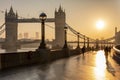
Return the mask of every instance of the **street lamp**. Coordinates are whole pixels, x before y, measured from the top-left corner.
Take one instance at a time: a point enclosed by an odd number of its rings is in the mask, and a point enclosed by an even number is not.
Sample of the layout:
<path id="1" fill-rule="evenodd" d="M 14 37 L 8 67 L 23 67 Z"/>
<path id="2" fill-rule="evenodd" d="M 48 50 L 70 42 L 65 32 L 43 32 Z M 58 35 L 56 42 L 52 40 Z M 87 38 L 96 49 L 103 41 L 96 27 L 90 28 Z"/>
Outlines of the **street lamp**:
<path id="1" fill-rule="evenodd" d="M 89 52 L 89 38 L 87 36 L 87 49 Z"/>
<path id="2" fill-rule="evenodd" d="M 65 37 L 64 41 L 65 39 L 65 42 L 63 48 L 68 48 L 67 43 L 67 27 L 65 25 L 64 29 L 65 35 L 64 39 Z"/>
<path id="3" fill-rule="evenodd" d="M 46 48 L 45 39 L 45 20 L 47 19 L 47 15 L 45 13 L 41 13 L 39 16 L 39 18 L 41 21 L 41 42 L 39 48 L 41 49 L 45 49 Z"/>

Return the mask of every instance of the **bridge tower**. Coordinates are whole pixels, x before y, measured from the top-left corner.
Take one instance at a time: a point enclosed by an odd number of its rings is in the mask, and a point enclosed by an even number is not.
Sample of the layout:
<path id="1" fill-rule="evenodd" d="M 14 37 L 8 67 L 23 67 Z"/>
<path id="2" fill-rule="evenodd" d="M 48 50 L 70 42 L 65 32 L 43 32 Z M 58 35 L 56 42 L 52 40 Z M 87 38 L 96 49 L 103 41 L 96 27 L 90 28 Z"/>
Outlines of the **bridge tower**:
<path id="1" fill-rule="evenodd" d="M 3 47 L 5 49 L 7 50 L 5 51 L 16 51 L 17 49 L 17 36 L 18 28 L 17 30 L 18 25 L 17 21 L 18 17 L 17 13 L 15 14 L 13 10 L 12 5 L 10 9 L 8 13 L 6 9 L 5 16 L 5 26 L 6 34 L 5 43 Z"/>
<path id="2" fill-rule="evenodd" d="M 65 42 L 63 41 L 65 41 L 64 36 L 65 35 L 64 30 L 65 25 L 66 17 L 65 11 L 63 10 L 61 6 L 60 6 L 58 10 L 55 10 L 55 39 L 53 43 L 53 47 L 57 48 L 55 47 L 60 48 L 62 48 Z"/>
<path id="3" fill-rule="evenodd" d="M 117 31 L 117 27 L 115 27 L 115 45 L 120 44 L 120 31 Z"/>

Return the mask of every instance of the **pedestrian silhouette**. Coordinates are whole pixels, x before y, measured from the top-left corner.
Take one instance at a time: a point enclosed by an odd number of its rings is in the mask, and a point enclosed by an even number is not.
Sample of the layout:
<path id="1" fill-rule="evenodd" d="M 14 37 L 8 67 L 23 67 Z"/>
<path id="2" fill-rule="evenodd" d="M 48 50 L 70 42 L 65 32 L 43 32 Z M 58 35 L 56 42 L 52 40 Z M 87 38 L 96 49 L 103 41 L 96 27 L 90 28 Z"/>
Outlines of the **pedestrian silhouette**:
<path id="1" fill-rule="evenodd" d="M 105 47 L 104 49 L 106 61 L 107 64 L 108 61 L 108 54 L 109 50 L 108 47 Z"/>
<path id="2" fill-rule="evenodd" d="M 82 53 L 84 57 L 85 50 L 85 46 L 82 47 Z"/>
<path id="3" fill-rule="evenodd" d="M 111 52 L 111 47 L 108 47 L 108 52 Z"/>

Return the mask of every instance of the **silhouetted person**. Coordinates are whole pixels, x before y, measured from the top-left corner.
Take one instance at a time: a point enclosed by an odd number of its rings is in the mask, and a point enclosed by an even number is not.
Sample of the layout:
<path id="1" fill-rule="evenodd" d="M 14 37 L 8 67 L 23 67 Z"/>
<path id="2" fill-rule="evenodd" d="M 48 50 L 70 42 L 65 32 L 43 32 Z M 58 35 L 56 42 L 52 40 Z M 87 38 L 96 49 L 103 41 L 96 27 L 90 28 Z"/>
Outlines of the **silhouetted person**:
<path id="1" fill-rule="evenodd" d="M 82 47 L 82 53 L 84 57 L 85 50 L 85 46 Z"/>
<path id="2" fill-rule="evenodd" d="M 109 49 L 110 48 L 106 47 L 104 49 L 106 61 L 107 64 L 108 61 L 108 55 Z"/>
<path id="3" fill-rule="evenodd" d="M 111 52 L 111 47 L 108 47 L 108 52 Z"/>
<path id="4" fill-rule="evenodd" d="M 92 46 L 91 50 L 94 51 L 94 47 Z"/>

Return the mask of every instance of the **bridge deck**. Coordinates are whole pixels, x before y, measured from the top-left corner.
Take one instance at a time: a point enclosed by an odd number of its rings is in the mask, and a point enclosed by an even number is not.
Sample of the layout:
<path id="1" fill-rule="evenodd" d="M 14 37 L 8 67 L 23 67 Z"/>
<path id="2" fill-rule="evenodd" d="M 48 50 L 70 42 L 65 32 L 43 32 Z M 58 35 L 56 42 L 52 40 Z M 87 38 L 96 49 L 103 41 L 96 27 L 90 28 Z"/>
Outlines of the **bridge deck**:
<path id="1" fill-rule="evenodd" d="M 40 23 L 40 19 L 38 18 L 31 18 L 29 19 L 18 19 L 17 22 L 20 23 Z M 45 21 L 48 22 L 55 22 L 55 19 L 53 18 L 49 18 Z"/>

